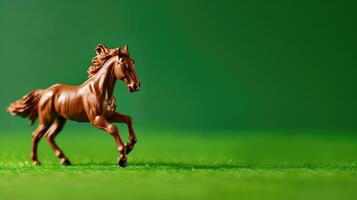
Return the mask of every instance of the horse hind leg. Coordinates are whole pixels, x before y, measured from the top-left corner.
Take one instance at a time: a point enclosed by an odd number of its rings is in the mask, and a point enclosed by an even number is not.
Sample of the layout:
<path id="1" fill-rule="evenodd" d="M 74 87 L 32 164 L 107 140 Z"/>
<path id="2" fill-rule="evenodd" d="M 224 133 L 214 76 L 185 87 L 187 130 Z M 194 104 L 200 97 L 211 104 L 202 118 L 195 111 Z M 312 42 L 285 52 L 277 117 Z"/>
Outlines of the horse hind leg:
<path id="1" fill-rule="evenodd" d="M 55 140 L 55 138 L 57 135 L 62 129 L 66 121 L 66 119 L 62 117 L 57 117 L 57 118 L 53 123 L 46 133 L 45 136 L 46 139 L 53 150 L 55 154 L 60 160 L 61 165 L 68 166 L 66 165 L 71 165 L 70 161 L 68 159 L 64 154 L 63 152 L 56 143 Z"/>
<path id="2" fill-rule="evenodd" d="M 34 165 L 40 165 L 40 163 L 38 159 L 37 154 L 38 144 L 42 137 L 46 132 L 48 128 L 44 124 L 40 123 L 36 129 L 32 134 L 32 143 L 31 156 L 31 160 L 32 160 Z"/>

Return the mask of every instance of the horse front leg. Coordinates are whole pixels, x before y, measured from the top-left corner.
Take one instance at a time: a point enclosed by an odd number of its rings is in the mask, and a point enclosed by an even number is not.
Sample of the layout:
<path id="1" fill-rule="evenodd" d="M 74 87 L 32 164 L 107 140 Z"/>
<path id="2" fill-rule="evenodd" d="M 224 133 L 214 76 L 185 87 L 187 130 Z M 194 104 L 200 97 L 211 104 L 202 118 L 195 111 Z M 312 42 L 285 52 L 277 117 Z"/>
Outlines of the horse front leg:
<path id="1" fill-rule="evenodd" d="M 109 134 L 113 136 L 115 140 L 117 145 L 117 149 L 120 153 L 121 154 L 118 160 L 118 164 L 122 167 L 126 167 L 127 165 L 126 149 L 119 134 L 118 128 L 114 125 L 109 123 L 103 116 L 99 115 L 97 116 L 95 116 L 91 123 L 96 127 L 107 132 Z"/>
<path id="2" fill-rule="evenodd" d="M 137 141 L 137 139 L 132 125 L 133 123 L 133 122 L 132 118 L 128 115 L 122 114 L 115 112 L 109 119 L 110 122 L 115 122 L 124 123 L 127 125 L 129 134 L 129 142 L 125 144 L 126 150 L 126 154 L 129 154 L 132 150 L 133 149 L 135 144 Z"/>

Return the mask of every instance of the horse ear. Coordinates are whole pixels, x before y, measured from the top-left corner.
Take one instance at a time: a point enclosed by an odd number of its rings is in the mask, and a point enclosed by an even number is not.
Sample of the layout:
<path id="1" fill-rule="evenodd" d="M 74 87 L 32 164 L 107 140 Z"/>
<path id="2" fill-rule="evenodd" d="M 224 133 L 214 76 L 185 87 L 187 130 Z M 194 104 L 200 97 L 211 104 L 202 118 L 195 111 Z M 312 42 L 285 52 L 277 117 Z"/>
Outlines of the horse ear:
<path id="1" fill-rule="evenodd" d="M 109 51 L 107 47 L 105 45 L 101 44 L 99 44 L 96 48 L 96 53 L 99 54 L 104 54 L 108 52 Z"/>
<path id="2" fill-rule="evenodd" d="M 125 43 L 124 50 L 125 52 L 129 52 L 128 47 L 127 43 L 126 45 Z"/>

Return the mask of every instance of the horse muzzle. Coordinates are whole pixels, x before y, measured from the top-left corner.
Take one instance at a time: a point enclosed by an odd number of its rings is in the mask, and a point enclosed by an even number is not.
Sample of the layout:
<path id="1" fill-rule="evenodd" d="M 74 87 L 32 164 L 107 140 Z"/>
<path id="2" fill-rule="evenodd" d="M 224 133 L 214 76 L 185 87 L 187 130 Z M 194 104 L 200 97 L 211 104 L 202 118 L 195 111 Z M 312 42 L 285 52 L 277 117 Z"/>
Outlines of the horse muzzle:
<path id="1" fill-rule="evenodd" d="M 133 84 L 128 85 L 128 89 L 130 93 L 139 91 L 140 89 L 140 83 L 138 84 L 135 83 Z"/>

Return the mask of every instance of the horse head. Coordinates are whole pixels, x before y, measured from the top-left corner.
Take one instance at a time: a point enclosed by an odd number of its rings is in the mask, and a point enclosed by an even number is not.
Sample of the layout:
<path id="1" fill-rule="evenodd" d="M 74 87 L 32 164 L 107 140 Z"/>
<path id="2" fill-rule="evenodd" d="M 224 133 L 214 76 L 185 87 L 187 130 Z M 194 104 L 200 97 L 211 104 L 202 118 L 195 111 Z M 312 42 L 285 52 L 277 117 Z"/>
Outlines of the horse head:
<path id="1" fill-rule="evenodd" d="M 140 90 L 140 82 L 137 75 L 134 65 L 135 65 L 135 60 L 131 58 L 129 52 L 128 45 L 124 45 L 126 46 L 123 48 L 119 48 L 119 52 L 118 55 L 119 59 L 115 66 L 114 71 L 115 75 L 117 79 L 121 80 L 127 84 L 129 92 L 135 92 Z"/>
<path id="2" fill-rule="evenodd" d="M 116 79 L 123 81 L 128 87 L 129 92 L 134 92 L 140 90 L 140 82 L 137 75 L 134 65 L 135 65 L 135 60 L 130 57 L 129 50 L 127 45 L 123 48 L 117 48 L 111 49 L 102 44 L 99 44 L 96 49 L 96 56 L 92 60 L 92 66 L 87 70 L 89 78 L 95 75 L 104 64 L 106 62 L 112 57 L 117 56 L 116 62 L 113 63 L 114 65 L 113 69 Z"/>

